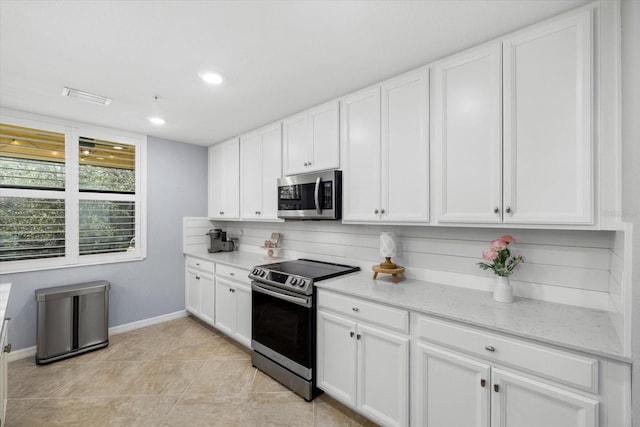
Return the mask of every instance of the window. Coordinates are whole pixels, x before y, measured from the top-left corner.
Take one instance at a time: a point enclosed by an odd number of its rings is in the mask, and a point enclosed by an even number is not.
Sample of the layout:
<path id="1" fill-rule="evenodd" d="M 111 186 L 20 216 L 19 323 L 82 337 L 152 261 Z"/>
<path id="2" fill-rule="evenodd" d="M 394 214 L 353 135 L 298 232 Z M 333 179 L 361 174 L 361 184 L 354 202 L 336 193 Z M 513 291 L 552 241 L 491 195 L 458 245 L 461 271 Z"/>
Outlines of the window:
<path id="1" fill-rule="evenodd" d="M 4 117 L 0 126 L 0 269 L 4 272 L 25 271 L 70 266 L 141 259 L 145 256 L 145 178 L 142 172 L 146 153 L 146 137 L 119 132 L 65 124 L 37 122 L 15 117 Z"/>

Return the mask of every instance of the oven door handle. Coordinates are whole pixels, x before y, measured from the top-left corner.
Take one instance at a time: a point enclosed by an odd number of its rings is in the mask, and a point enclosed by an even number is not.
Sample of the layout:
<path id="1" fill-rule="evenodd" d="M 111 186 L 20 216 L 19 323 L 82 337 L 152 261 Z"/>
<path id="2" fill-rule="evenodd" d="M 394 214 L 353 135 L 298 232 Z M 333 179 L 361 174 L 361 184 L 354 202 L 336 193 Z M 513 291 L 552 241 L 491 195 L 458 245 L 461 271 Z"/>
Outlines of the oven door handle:
<path id="1" fill-rule="evenodd" d="M 315 184 L 314 200 L 317 214 L 322 214 L 322 211 L 320 203 L 320 191 L 321 177 L 317 177 Z"/>
<path id="2" fill-rule="evenodd" d="M 298 297 L 285 294 L 269 290 L 262 287 L 254 283 L 252 286 L 252 290 L 271 296 L 275 298 L 283 300 L 299 305 L 303 306 L 308 308 L 311 307 L 311 303 L 310 298 Z"/>

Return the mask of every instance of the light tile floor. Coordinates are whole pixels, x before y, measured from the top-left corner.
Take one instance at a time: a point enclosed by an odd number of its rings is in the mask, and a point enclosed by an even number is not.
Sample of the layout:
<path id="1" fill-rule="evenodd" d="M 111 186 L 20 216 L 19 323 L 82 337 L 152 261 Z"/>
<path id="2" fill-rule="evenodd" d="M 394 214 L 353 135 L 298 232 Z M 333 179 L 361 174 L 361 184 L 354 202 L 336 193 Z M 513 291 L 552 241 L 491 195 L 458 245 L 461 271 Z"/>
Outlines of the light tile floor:
<path id="1" fill-rule="evenodd" d="M 266 375 L 251 366 L 249 352 L 217 331 L 191 318 L 187 317 L 111 336 L 109 346 L 103 349 L 46 365 L 36 366 L 32 357 L 9 363 L 7 426 L 181 426 L 374 426 L 374 424 L 323 394 L 309 403 L 286 389 Z"/>

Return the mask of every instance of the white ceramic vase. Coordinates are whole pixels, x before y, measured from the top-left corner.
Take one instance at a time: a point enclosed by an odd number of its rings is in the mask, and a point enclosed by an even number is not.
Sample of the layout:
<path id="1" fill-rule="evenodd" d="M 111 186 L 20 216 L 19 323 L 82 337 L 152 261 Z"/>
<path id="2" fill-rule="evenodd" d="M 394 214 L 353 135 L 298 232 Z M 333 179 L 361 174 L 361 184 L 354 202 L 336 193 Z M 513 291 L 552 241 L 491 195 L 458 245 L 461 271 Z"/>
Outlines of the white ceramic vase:
<path id="1" fill-rule="evenodd" d="M 495 283 L 494 287 L 493 296 L 494 301 L 504 303 L 513 303 L 513 288 L 510 283 L 509 277 L 499 276 L 495 276 Z"/>

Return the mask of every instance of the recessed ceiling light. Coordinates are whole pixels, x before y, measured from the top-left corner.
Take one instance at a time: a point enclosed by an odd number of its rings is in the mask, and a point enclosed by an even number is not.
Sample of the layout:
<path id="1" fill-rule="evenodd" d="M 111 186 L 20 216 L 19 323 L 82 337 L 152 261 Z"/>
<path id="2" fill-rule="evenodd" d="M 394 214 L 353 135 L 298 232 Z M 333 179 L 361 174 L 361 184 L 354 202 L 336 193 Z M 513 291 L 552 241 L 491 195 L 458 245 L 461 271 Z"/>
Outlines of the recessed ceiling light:
<path id="1" fill-rule="evenodd" d="M 217 85 L 222 83 L 223 79 L 221 75 L 217 73 L 211 72 L 200 72 L 199 75 L 203 81 L 207 83 Z"/>
<path id="2" fill-rule="evenodd" d="M 102 96 L 84 91 L 79 90 L 67 87 L 64 87 L 62 91 L 62 95 L 72 97 L 89 102 L 100 105 L 107 106 L 112 102 L 112 99 Z"/>
<path id="3" fill-rule="evenodd" d="M 152 123 L 156 125 L 162 125 L 166 123 L 164 119 L 159 117 L 149 117 L 148 120 Z"/>

